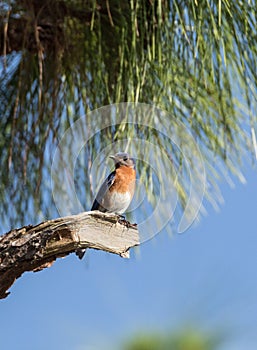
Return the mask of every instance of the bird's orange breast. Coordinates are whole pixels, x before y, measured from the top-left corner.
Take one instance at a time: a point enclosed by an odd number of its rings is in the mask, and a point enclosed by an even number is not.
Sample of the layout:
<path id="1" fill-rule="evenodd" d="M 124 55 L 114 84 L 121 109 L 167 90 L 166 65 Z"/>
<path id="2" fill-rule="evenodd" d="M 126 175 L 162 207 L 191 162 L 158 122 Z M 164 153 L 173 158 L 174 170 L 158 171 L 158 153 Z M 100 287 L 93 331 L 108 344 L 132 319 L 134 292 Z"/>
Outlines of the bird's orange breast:
<path id="1" fill-rule="evenodd" d="M 128 166 L 122 166 L 118 168 L 117 168 L 115 172 L 115 180 L 114 184 L 109 188 L 110 192 L 115 191 L 117 191 L 121 193 L 130 192 L 132 196 L 133 195 L 135 187 L 136 173 L 135 169 L 127 167 Z"/>

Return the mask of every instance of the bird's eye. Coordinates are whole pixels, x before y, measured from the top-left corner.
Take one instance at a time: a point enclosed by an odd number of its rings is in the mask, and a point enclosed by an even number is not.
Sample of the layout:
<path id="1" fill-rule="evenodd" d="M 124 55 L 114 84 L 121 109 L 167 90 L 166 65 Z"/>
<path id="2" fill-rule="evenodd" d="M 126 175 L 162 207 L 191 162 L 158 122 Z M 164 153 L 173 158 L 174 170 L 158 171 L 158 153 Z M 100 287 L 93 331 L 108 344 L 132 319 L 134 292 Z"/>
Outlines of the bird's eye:
<path id="1" fill-rule="evenodd" d="M 124 157 L 123 160 L 126 161 L 129 159 L 126 157 Z"/>

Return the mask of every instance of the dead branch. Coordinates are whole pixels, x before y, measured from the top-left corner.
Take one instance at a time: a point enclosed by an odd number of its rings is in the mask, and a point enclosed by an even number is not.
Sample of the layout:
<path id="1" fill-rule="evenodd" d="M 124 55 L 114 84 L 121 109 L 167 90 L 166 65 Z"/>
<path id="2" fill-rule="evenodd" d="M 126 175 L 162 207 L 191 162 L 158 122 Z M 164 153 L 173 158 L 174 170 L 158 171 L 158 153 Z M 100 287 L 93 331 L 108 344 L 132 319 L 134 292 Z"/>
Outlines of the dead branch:
<path id="1" fill-rule="evenodd" d="M 91 212 L 86 212 L 76 215 L 51 220 L 43 222 L 35 226 L 31 225 L 12 230 L 0 237 L 0 299 L 7 297 L 9 293 L 8 290 L 18 277 L 19 278 L 25 271 L 39 271 L 47 267 L 50 267 L 57 258 L 66 256 L 74 252 L 79 248 L 91 248 L 117 254 L 124 258 L 129 258 L 129 249 L 139 244 L 139 234 L 137 228 L 127 222 L 120 222 L 116 215 L 103 213 L 96 211 Z"/>

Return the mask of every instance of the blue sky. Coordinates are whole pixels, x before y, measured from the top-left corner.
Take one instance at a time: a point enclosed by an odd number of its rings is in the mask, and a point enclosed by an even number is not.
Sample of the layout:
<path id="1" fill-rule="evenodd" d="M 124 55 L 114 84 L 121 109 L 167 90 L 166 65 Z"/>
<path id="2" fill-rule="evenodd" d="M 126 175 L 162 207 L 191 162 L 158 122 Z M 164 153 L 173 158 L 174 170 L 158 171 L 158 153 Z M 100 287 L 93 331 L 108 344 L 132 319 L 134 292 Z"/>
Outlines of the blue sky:
<path id="1" fill-rule="evenodd" d="M 247 182 L 246 186 L 236 181 L 236 186 L 233 190 L 224 182 L 221 187 L 225 202 L 218 213 L 208 206 L 208 216 L 203 218 L 196 227 L 192 227 L 185 233 L 171 238 L 164 232 L 142 245 L 139 250 L 133 252 L 130 261 L 104 252 L 90 251 L 83 261 L 79 261 L 74 254 L 55 263 L 53 267 L 38 273 L 27 273 L 15 283 L 8 298 L 0 301 L 0 324 L 1 348 L 6 350 L 59 349 L 65 350 L 102 349 L 113 348 L 140 331 L 150 331 L 170 332 L 190 326 L 202 331 L 219 332 L 225 333 L 225 340 L 219 350 L 255 350 L 257 342 L 256 328 L 257 322 L 257 280 L 256 276 L 257 256 L 256 204 L 257 200 L 256 169 L 248 166 L 244 172 Z"/>

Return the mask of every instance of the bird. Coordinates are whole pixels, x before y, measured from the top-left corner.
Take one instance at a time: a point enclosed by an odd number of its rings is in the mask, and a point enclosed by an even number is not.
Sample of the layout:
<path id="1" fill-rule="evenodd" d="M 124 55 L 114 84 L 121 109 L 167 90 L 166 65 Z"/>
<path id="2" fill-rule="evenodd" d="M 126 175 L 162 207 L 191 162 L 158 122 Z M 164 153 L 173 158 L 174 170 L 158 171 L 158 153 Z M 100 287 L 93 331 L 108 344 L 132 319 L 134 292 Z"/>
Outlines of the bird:
<path id="1" fill-rule="evenodd" d="M 130 204 L 133 198 L 135 190 L 136 177 L 135 160 L 128 153 L 124 152 L 119 152 L 114 155 L 110 155 L 109 158 L 113 159 L 115 166 L 115 170 L 110 173 L 101 186 L 96 196 L 92 206 L 91 211 L 98 210 L 102 212 L 112 213 L 116 214 L 120 216 L 126 211 Z M 86 249 L 82 249 L 78 248 L 76 254 L 81 260 L 85 253 Z"/>

